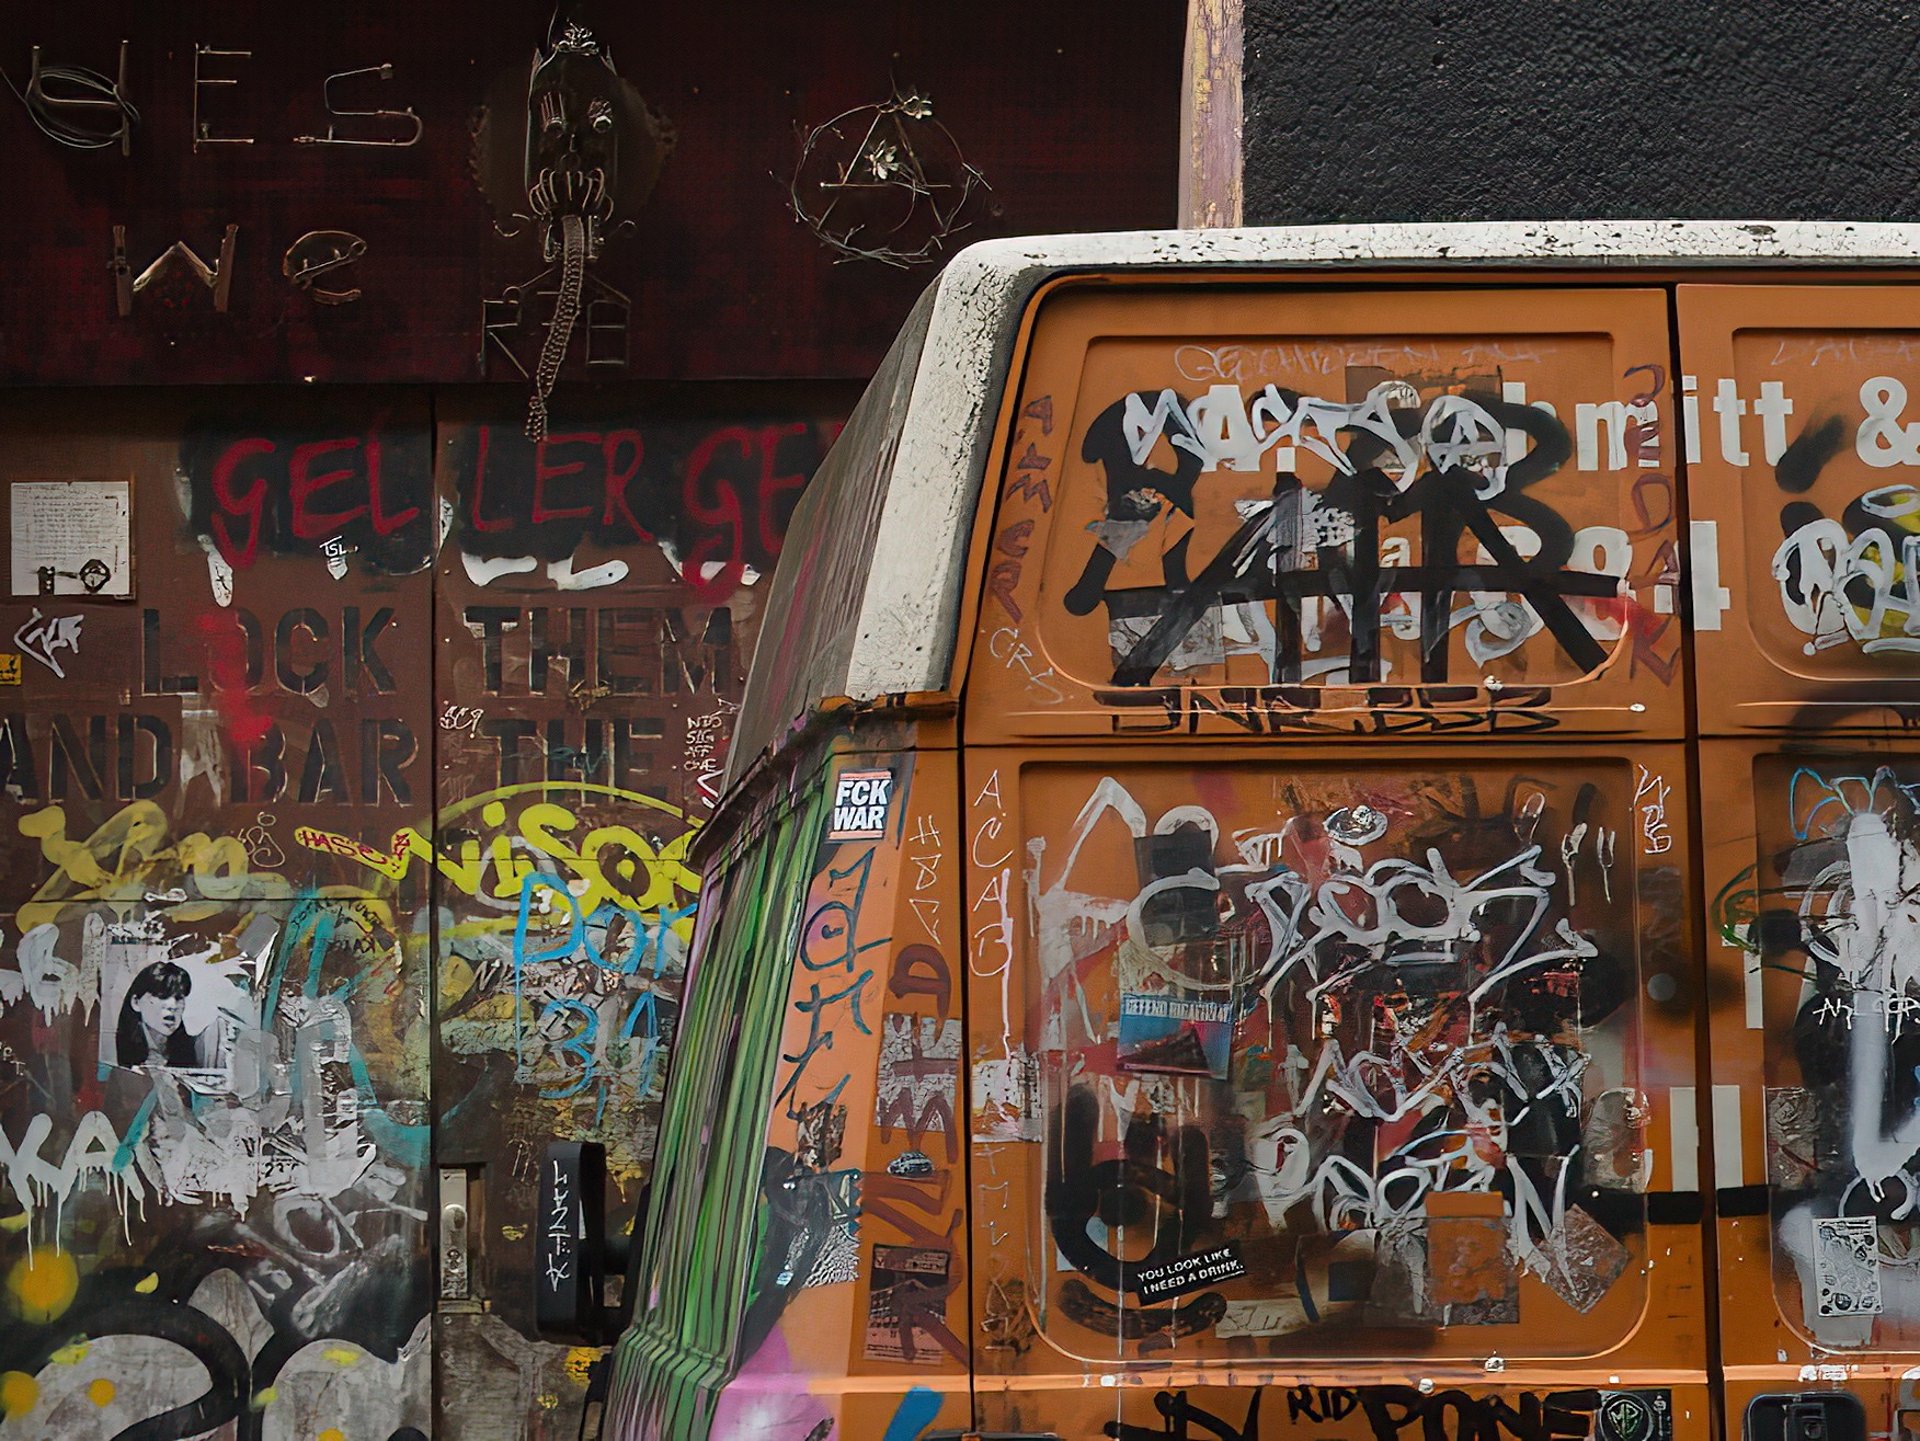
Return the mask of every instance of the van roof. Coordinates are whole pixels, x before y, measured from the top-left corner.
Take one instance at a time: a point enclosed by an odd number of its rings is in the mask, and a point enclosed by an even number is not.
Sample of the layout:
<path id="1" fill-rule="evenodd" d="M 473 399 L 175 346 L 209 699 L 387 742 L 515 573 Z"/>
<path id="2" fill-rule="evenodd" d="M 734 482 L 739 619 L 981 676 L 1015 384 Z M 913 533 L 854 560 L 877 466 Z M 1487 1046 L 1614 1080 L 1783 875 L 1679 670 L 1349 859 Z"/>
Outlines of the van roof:
<path id="1" fill-rule="evenodd" d="M 1863 268 L 1920 263 L 1920 225 L 1878 222 L 1599 220 L 1532 222 L 1396 223 L 1061 235 L 984 241 L 959 252 L 922 297 L 795 513 L 779 562 L 728 765 L 727 788 L 822 702 L 943 691 L 949 686 L 972 525 L 1020 320 L 1035 290 L 1055 277 L 1083 271 L 1282 271 L 1300 269 L 1734 269 L 1754 267 Z"/>

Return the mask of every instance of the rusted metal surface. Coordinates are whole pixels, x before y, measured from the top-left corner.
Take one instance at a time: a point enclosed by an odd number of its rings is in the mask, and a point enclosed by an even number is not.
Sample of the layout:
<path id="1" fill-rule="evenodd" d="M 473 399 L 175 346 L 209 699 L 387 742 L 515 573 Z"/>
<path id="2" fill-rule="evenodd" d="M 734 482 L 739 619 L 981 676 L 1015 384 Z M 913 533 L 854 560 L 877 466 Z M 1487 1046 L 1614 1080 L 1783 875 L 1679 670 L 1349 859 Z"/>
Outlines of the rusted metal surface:
<path id="1" fill-rule="evenodd" d="M 199 1429 L 244 1425 L 390 1436 L 428 1427 L 427 944 L 423 886 L 373 886 L 363 866 L 313 838 L 334 833 L 384 838 L 432 805 L 429 690 L 412 673 L 430 638 L 431 438 L 423 396 L 342 392 L 323 396 L 14 401 L 6 407 L 0 465 L 6 483 L 78 477 L 132 480 L 136 593 L 128 602 L 10 597 L 0 605 L 7 649 L 23 657 L 15 683 L 0 691 L 5 964 L 0 967 L 0 1132 L 4 1130 L 9 1307 L 0 1342 L 22 1435 L 105 1436 L 181 1407 Z"/>

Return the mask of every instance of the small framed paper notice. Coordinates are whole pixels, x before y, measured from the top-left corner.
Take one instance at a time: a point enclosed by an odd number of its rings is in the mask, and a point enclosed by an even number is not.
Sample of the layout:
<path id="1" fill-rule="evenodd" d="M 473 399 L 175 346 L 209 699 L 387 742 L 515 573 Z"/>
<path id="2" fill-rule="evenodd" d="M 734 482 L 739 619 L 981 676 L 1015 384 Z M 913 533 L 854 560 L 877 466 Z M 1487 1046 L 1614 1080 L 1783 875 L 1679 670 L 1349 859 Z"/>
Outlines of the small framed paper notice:
<path id="1" fill-rule="evenodd" d="M 130 481 L 82 481 L 14 482 L 10 488 L 12 596 L 90 597 L 121 600 L 133 598 L 131 487 Z"/>

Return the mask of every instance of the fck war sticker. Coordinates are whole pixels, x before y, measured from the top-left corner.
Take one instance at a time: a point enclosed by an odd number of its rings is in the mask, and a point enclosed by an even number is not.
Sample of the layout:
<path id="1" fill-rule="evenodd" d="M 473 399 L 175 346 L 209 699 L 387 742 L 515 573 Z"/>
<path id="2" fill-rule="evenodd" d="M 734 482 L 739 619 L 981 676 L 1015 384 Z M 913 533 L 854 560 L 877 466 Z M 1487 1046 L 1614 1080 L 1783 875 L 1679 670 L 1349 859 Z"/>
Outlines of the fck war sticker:
<path id="1" fill-rule="evenodd" d="M 893 773 L 886 770 L 844 771 L 837 779 L 828 840 L 876 839 L 884 836 L 894 783 Z"/>

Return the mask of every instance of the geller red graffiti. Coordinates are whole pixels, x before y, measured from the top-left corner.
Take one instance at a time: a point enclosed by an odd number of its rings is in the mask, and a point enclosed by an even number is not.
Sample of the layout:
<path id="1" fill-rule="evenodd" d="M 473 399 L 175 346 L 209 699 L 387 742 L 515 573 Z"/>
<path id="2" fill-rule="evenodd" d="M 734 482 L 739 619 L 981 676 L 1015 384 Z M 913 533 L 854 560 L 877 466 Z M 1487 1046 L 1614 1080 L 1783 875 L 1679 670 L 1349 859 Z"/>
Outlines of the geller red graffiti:
<path id="1" fill-rule="evenodd" d="M 429 439 L 423 430 L 387 431 L 377 423 L 361 433 L 283 434 L 272 438 L 209 425 L 194 429 L 182 443 L 182 468 L 190 487 L 190 517 L 193 530 L 235 569 L 252 566 L 263 544 L 274 555 L 318 555 L 326 542 L 342 543 L 372 569 L 385 574 L 406 574 L 423 568 L 432 558 L 428 508 L 431 484 Z"/>
<path id="2" fill-rule="evenodd" d="M 724 601 L 750 574 L 771 571 L 798 495 L 840 428 L 838 422 L 791 420 L 715 427 L 685 422 L 575 429 L 532 444 L 514 428 L 479 425 L 456 434 L 451 443 L 457 538 L 465 554 L 484 560 L 527 555 L 552 564 L 570 557 L 586 542 L 614 551 L 657 543 L 698 601 Z"/>

